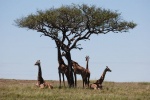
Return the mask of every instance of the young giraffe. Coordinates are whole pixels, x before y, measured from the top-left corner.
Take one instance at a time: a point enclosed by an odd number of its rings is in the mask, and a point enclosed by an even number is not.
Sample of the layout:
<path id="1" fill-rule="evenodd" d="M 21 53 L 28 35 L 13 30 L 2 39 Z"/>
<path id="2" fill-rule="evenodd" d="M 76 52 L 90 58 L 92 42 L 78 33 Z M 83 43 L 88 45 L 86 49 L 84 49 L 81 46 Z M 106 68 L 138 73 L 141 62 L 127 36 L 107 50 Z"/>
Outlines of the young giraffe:
<path id="1" fill-rule="evenodd" d="M 69 78 L 67 77 L 68 75 L 67 71 L 68 73 L 67 69 L 67 65 L 65 64 L 63 59 L 62 58 L 60 47 L 59 42 L 55 41 L 55 42 L 57 46 L 58 58 L 58 62 L 59 66 L 58 67 L 59 79 L 60 85 L 59 83 L 59 88 L 61 88 L 61 74 L 62 74 L 64 86 L 65 88 L 65 84 L 64 73 L 66 75 L 67 79 Z"/>
<path id="2" fill-rule="evenodd" d="M 87 83 L 86 74 L 86 69 L 78 64 L 77 62 L 73 61 L 72 62 L 72 63 L 74 71 L 75 82 L 75 86 L 77 86 L 77 79 L 76 74 L 81 74 L 82 79 L 83 83 L 83 87 L 84 89 L 84 85 Z"/>
<path id="3" fill-rule="evenodd" d="M 90 88 L 93 89 L 102 89 L 102 84 L 105 78 L 106 72 L 108 72 L 106 71 L 111 72 L 111 71 L 108 67 L 107 65 L 104 71 L 99 80 L 98 80 L 94 83 L 90 85 Z"/>
<path id="4" fill-rule="evenodd" d="M 41 88 L 47 87 L 51 89 L 53 89 L 53 88 L 52 84 L 48 83 L 45 82 L 42 76 L 42 72 L 41 67 L 40 60 L 36 60 L 38 61 L 34 64 L 38 66 L 38 78 L 37 79 L 38 81 L 36 85 Z"/>
<path id="5" fill-rule="evenodd" d="M 90 76 L 90 72 L 88 66 L 89 60 L 89 56 L 87 56 L 85 57 L 87 62 L 86 65 L 86 72 L 87 84 L 89 88 L 89 84 L 90 80 L 89 82 Z"/>

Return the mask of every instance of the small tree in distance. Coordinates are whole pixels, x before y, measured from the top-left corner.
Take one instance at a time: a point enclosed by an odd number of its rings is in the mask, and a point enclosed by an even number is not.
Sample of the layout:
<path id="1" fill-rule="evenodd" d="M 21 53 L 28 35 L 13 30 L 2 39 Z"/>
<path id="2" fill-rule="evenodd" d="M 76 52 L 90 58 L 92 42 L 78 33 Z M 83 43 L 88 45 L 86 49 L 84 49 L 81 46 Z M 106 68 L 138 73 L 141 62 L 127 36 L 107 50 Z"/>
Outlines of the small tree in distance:
<path id="1" fill-rule="evenodd" d="M 50 37 L 51 39 L 56 41 L 59 42 L 62 51 L 66 52 L 66 57 L 68 62 L 69 80 L 69 87 L 74 86 L 74 82 L 72 65 L 71 52 L 72 49 L 77 49 L 81 50 L 82 48 L 78 42 L 82 40 L 89 40 L 91 35 L 98 34 L 106 34 L 110 32 L 118 33 L 119 32 L 128 32 L 130 28 L 131 29 L 132 29 L 137 25 L 133 22 L 128 22 L 121 19 L 121 14 L 116 11 L 113 11 L 97 7 L 93 5 L 94 6 L 89 6 L 85 4 L 79 5 L 71 4 L 73 5 L 66 6 L 62 6 L 59 8 L 51 8 L 45 11 L 39 10 L 35 13 L 37 14 L 31 14 L 25 17 L 19 18 L 21 19 L 16 19 L 15 22 L 18 27 L 30 29 L 43 33 L 42 35 Z"/>

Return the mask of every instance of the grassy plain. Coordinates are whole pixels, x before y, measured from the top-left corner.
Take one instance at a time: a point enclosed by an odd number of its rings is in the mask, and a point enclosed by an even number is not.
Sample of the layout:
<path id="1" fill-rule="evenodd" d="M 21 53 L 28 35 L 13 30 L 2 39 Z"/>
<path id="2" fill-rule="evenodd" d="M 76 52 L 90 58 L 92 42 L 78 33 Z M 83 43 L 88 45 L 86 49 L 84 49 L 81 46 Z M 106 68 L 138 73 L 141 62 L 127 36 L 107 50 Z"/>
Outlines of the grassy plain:
<path id="1" fill-rule="evenodd" d="M 150 100 L 150 83 L 148 82 L 134 82 L 126 83 L 108 82 L 104 82 L 103 85 L 104 86 L 102 90 L 98 90 L 84 89 L 82 87 L 82 81 L 78 81 L 78 87 L 76 88 L 67 88 L 69 87 L 59 89 L 58 87 L 59 85 L 58 81 L 47 81 L 54 85 L 54 89 L 51 90 L 47 88 L 48 89 L 41 89 L 35 86 L 36 81 L 34 80 L 14 80 L 4 79 L 0 79 L 0 100 Z M 92 80 L 91 84 L 93 82 Z"/>

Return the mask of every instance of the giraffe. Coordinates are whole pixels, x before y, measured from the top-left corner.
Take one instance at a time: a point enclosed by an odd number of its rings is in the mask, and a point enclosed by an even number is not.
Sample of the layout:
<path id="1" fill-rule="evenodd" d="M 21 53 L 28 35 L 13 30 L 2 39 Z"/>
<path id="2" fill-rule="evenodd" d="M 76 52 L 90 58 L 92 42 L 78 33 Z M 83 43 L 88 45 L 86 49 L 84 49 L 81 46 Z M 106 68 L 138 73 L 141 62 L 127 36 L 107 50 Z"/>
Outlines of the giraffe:
<path id="1" fill-rule="evenodd" d="M 90 76 L 90 72 L 88 66 L 89 60 L 89 56 L 87 56 L 85 57 L 87 62 L 86 65 L 86 72 L 87 84 L 89 88 L 89 84 L 90 80 L 89 82 Z"/>
<path id="2" fill-rule="evenodd" d="M 58 64 L 59 64 L 58 68 L 59 78 L 59 88 L 61 88 L 61 74 L 62 74 L 64 86 L 65 88 L 65 84 L 64 73 L 66 76 L 68 80 L 68 73 L 67 66 L 62 58 L 60 47 L 60 45 L 58 41 L 55 41 L 55 42 L 57 46 L 58 60 Z"/>
<path id="3" fill-rule="evenodd" d="M 75 83 L 75 88 L 77 85 L 77 79 L 76 74 L 80 74 L 82 78 L 83 83 L 83 87 L 84 89 L 84 85 L 87 81 L 86 76 L 86 69 L 78 64 L 78 63 L 72 60 L 72 63 L 74 71 Z"/>
<path id="4" fill-rule="evenodd" d="M 90 88 L 93 89 L 102 89 L 102 84 L 105 78 L 105 76 L 107 71 L 110 72 L 112 71 L 107 67 L 109 66 L 106 66 L 105 70 L 104 70 L 102 75 L 101 75 L 100 79 L 98 79 L 95 83 L 91 84 L 90 83 Z"/>
<path id="5" fill-rule="evenodd" d="M 38 81 L 36 85 L 39 86 L 41 85 L 39 84 L 43 84 L 45 82 L 43 78 L 42 77 L 42 72 L 40 62 L 40 60 L 36 60 L 38 61 L 34 64 L 38 66 L 38 75 L 37 79 Z"/>
<path id="6" fill-rule="evenodd" d="M 38 81 L 36 85 L 37 86 L 41 88 L 47 87 L 51 89 L 53 88 L 52 84 L 45 82 L 42 76 L 42 73 L 40 60 L 36 60 L 38 61 L 34 64 L 38 66 L 38 75 L 37 79 Z"/>
<path id="7" fill-rule="evenodd" d="M 87 83 L 86 74 L 86 69 L 78 64 L 78 63 L 72 60 L 72 62 L 71 60 L 73 68 L 75 80 L 75 87 L 77 87 L 77 79 L 76 74 L 80 74 L 82 78 L 83 83 L 83 87 L 84 89 L 84 85 Z M 67 60 L 67 56 L 65 52 L 63 52 L 62 55 L 63 57 L 64 55 Z"/>

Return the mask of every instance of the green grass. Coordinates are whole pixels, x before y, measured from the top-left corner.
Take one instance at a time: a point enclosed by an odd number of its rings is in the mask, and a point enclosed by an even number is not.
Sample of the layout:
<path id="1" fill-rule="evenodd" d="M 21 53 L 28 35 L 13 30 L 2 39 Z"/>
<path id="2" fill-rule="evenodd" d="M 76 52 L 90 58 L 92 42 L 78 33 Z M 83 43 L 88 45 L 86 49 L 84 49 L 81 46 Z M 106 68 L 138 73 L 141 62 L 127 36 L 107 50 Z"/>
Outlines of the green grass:
<path id="1" fill-rule="evenodd" d="M 78 87 L 76 88 L 63 88 L 59 89 L 58 87 L 59 85 L 58 81 L 48 81 L 50 82 L 54 85 L 54 89 L 51 90 L 47 88 L 48 89 L 41 89 L 35 86 L 36 81 L 30 80 L 14 80 L 0 79 L 0 100 L 150 100 L 150 83 L 146 82 L 142 82 L 138 83 L 139 82 L 133 83 L 126 83 L 108 82 L 104 82 L 103 85 L 103 90 L 99 90 L 83 89 L 82 86 L 82 81 L 78 81 Z"/>

